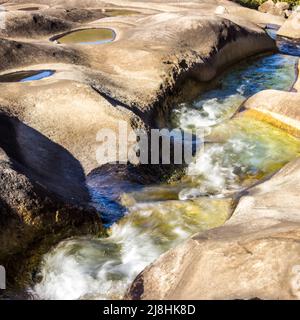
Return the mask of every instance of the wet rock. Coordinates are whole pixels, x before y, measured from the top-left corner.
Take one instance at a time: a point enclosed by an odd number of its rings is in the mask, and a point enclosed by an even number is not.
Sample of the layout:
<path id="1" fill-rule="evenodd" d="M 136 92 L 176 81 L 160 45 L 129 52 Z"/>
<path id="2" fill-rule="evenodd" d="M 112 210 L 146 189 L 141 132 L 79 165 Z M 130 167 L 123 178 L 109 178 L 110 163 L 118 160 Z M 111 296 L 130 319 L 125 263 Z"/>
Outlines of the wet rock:
<path id="1" fill-rule="evenodd" d="M 300 93 L 296 92 L 287 92 L 275 90 L 265 90 L 258 93 L 250 98 L 245 102 L 244 106 L 247 110 L 245 114 L 267 122 L 287 131 L 296 136 L 300 138 L 300 110 L 299 106 L 300 102 Z"/>
<path id="2" fill-rule="evenodd" d="M 242 197 L 230 221 L 230 225 L 242 223 L 249 221 L 254 221 L 260 219 L 272 219 L 293 222 L 299 222 L 300 218 L 299 214 L 300 210 L 300 202 L 297 200 L 300 189 L 300 159 L 297 159 L 288 164 L 272 177 L 268 180 L 252 188 L 244 195 Z"/>
<path id="3" fill-rule="evenodd" d="M 231 219 L 222 227 L 198 234 L 178 247 L 169 251 L 142 272 L 133 283 L 126 297 L 130 299 L 251 299 L 255 298 L 264 299 L 300 299 L 298 283 L 299 279 L 300 259 L 299 248 L 300 228 L 299 218 L 300 210 L 298 196 L 300 189 L 300 160 L 298 159 L 286 166 L 268 181 L 252 189 L 242 198 Z"/>
<path id="4" fill-rule="evenodd" d="M 300 107 L 299 109 L 300 101 L 300 80 L 299 76 L 289 92 L 276 90 L 264 90 L 259 92 L 251 97 L 244 103 L 243 108 L 246 110 L 244 115 L 254 117 L 267 122 L 282 129 L 287 131 L 293 135 L 300 137 Z M 299 73 L 299 63 L 298 65 L 298 75 Z"/>

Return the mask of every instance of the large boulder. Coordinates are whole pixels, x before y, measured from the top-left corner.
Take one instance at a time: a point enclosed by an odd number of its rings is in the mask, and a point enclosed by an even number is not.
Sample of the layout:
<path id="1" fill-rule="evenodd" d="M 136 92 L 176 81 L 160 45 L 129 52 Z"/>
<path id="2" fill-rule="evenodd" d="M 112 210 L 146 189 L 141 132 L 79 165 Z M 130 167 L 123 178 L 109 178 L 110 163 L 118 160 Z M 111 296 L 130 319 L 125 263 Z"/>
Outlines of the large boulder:
<path id="1" fill-rule="evenodd" d="M 300 137 L 300 78 L 298 77 L 293 86 L 289 92 L 276 90 L 264 90 L 259 92 L 248 99 L 243 105 L 243 109 L 245 109 L 245 115 L 257 118 L 287 131 L 295 136 Z M 299 73 L 300 64 L 298 64 L 298 75 Z"/>
<path id="2" fill-rule="evenodd" d="M 142 272 L 133 283 L 126 297 L 130 299 L 291 299 L 300 299 L 299 285 L 300 275 L 300 208 L 298 198 L 300 187 L 300 158 L 286 166 L 269 180 L 262 184 L 252 189 L 242 198 L 231 219 L 222 227 L 198 234 L 178 247 L 169 251 Z"/>
<path id="3" fill-rule="evenodd" d="M 275 3 L 271 0 L 268 0 L 259 6 L 258 10 L 261 12 L 284 17 L 285 15 L 285 11 L 289 9 L 289 4 L 286 2 L 279 2 Z"/>
<path id="4" fill-rule="evenodd" d="M 5 4 L 6 22 L 0 34 L 1 75 L 22 70 L 54 70 L 55 74 L 51 77 L 40 81 L 24 83 L 1 83 L 0 111 L 2 111 L 0 145 L 3 150 L 3 161 L 0 167 L 1 183 L 1 242 L 5 244 L 0 251 L 1 263 L 19 269 L 22 256 L 31 257 L 37 246 L 41 246 L 46 250 L 51 243 L 67 236 L 89 232 L 93 233 L 101 228 L 99 219 L 94 209 L 88 207 L 89 197 L 85 184 L 85 176 L 101 164 L 96 157 L 98 131 L 103 128 L 112 130 L 122 142 L 127 136 L 121 136 L 118 127 L 121 120 L 130 128 L 164 127 L 177 91 L 185 80 L 192 77 L 202 81 L 209 81 L 231 64 L 255 54 L 275 49 L 275 43 L 257 24 L 281 23 L 281 18 L 253 11 L 224 0 L 177 3 L 173 1 L 126 1 L 126 6 L 139 11 L 137 15 L 125 15 L 95 20 L 103 17 L 102 6 L 119 8 L 124 2 L 119 0 L 110 0 L 109 4 L 95 0 L 83 1 L 31 0 L 30 8 L 36 3 L 36 10 L 27 10 L 23 0 L 13 0 Z M 58 44 L 50 40 L 58 37 L 71 29 L 99 28 L 112 28 L 117 34 L 113 42 L 97 46 L 70 44 Z M 223 6 L 226 10 L 220 15 L 215 14 L 217 6 Z M 93 9 L 94 13 L 85 10 L 89 8 Z M 70 8 L 77 8 L 72 13 Z"/>
<path id="5" fill-rule="evenodd" d="M 258 11 L 265 13 L 269 13 L 275 8 L 275 4 L 272 0 L 268 0 L 263 3 L 263 4 L 259 6 Z"/>
<path id="6" fill-rule="evenodd" d="M 90 197 L 85 182 L 84 172 L 78 161 L 65 149 L 47 138 L 37 131 L 25 125 L 17 119 L 1 113 L 0 118 L 0 237 L 1 244 L 0 251 L 0 264 L 6 266 L 8 278 L 10 286 L 20 279 L 15 274 L 24 276 L 25 272 L 32 271 L 33 261 L 38 262 L 37 252 L 42 253 L 46 251 L 55 243 L 64 238 L 77 234 L 95 234 L 101 231 L 101 221 L 95 209 L 89 206 Z M 36 252 L 32 253 L 34 247 Z"/>
<path id="7" fill-rule="evenodd" d="M 130 126 L 146 128 L 165 126 L 168 119 L 170 107 L 174 104 L 173 95 L 185 80 L 192 77 L 202 81 L 209 81 L 228 65 L 254 54 L 275 49 L 275 43 L 263 30 L 249 20 L 240 18 L 236 15 L 218 16 L 214 14 L 215 6 L 210 9 L 211 14 L 203 15 L 201 11 L 167 12 L 144 16 L 125 16 L 99 20 L 89 24 L 83 24 L 82 27 L 110 27 L 117 31 L 117 38 L 114 42 L 99 46 L 91 46 L 49 44 L 49 39 L 42 39 L 38 42 L 3 39 L 0 49 L 6 58 L 4 68 L 12 72 L 20 70 L 51 69 L 56 71 L 53 77 L 34 83 L 19 83 L 1 84 L 3 93 L 0 98 L 2 107 L 5 112 L 15 115 L 23 122 L 39 131 L 55 142 L 60 144 L 79 160 L 86 174 L 101 165 L 95 156 L 98 144 L 96 140 L 97 132 L 103 128 L 110 129 L 119 135 L 118 127 L 121 121 Z"/>
<path id="8" fill-rule="evenodd" d="M 245 114 L 246 115 L 265 121 L 269 123 L 287 131 L 295 136 L 300 137 L 300 93 L 296 92 L 287 92 L 276 90 L 265 90 L 256 94 L 247 100 L 244 105 L 246 109 Z"/>
<path id="9" fill-rule="evenodd" d="M 291 15 L 281 27 L 278 31 L 277 34 L 277 35 L 289 38 L 295 39 L 299 39 L 300 37 L 300 14 L 299 10 L 295 10 Z"/>

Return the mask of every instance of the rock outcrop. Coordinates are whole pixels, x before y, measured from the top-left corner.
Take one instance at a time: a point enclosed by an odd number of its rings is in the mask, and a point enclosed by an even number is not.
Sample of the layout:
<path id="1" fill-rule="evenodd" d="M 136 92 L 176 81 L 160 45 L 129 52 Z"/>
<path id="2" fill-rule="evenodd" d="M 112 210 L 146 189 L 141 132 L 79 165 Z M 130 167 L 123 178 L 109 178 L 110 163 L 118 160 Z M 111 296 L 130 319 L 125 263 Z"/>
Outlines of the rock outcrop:
<path id="1" fill-rule="evenodd" d="M 253 96 L 247 100 L 244 106 L 247 110 L 245 114 L 267 122 L 285 130 L 294 135 L 300 138 L 300 93 L 296 92 L 286 92 L 275 90 L 264 90 Z"/>
<path id="2" fill-rule="evenodd" d="M 298 198 L 300 190 L 300 160 L 297 159 L 283 168 L 269 180 L 251 189 L 241 199 L 231 219 L 222 227 L 201 233 L 163 255 L 153 264 L 147 268 L 136 278 L 125 298 L 132 299 L 258 299 L 299 299 L 300 259 L 300 248 L 299 244 L 300 230 L 300 210 Z"/>
<path id="3" fill-rule="evenodd" d="M 20 279 L 15 274 L 25 276 L 26 272 L 31 271 L 29 267 L 33 260 L 37 260 L 38 252 L 42 253 L 55 243 L 63 238 L 77 234 L 95 234 L 101 231 L 101 220 L 95 209 L 89 206 L 90 197 L 85 182 L 84 172 L 78 161 L 66 150 L 59 145 L 53 142 L 32 128 L 25 125 L 17 119 L 1 113 L 0 118 L 0 213 L 0 226 L 1 230 L 0 237 L 1 244 L 0 251 L 0 263 L 8 268 L 8 285 L 13 284 Z M 34 247 L 36 252 L 31 251 Z"/>
<path id="4" fill-rule="evenodd" d="M 295 12 L 293 12 L 286 22 L 282 25 L 280 29 L 278 30 L 277 35 L 289 38 L 295 39 L 299 39 L 300 37 L 300 13 L 297 9 Z"/>
<path id="5" fill-rule="evenodd" d="M 0 50 L 6 58 L 3 67 L 4 73 L 22 70 L 50 69 L 56 71 L 53 77 L 34 83 L 2 84 L 4 94 L 1 97 L 2 110 L 10 114 L 17 115 L 20 120 L 39 131 L 50 139 L 66 148 L 82 165 L 86 174 L 100 165 L 95 156 L 97 145 L 96 134 L 104 126 L 119 134 L 118 127 L 119 121 L 141 127 L 163 127 L 169 110 L 172 105 L 172 95 L 186 78 L 194 77 L 201 81 L 211 80 L 225 67 L 248 56 L 275 48 L 275 43 L 264 32 L 247 18 L 240 18 L 238 13 L 231 14 L 231 3 L 226 10 L 230 13 L 223 15 L 214 15 L 217 5 L 205 2 L 203 8 L 198 10 L 178 7 L 166 8 L 161 12 L 151 15 L 142 14 L 101 19 L 88 24 L 84 23 L 79 28 L 88 28 L 109 27 L 116 31 L 117 37 L 114 42 L 99 46 L 65 45 L 58 45 L 41 35 L 40 41 L 21 41 L 14 39 L 3 39 Z"/>
<path id="6" fill-rule="evenodd" d="M 97 213 L 89 207 L 90 198 L 86 188 L 85 176 L 102 164 L 96 157 L 98 131 L 103 128 L 113 130 L 120 139 L 119 122 L 123 122 L 129 127 L 162 127 L 172 104 L 173 95 L 185 80 L 192 77 L 200 81 L 209 81 L 227 66 L 257 53 L 275 50 L 275 44 L 258 25 L 270 23 L 282 24 L 283 18 L 249 10 L 226 0 L 221 0 L 177 3 L 173 1 L 130 1 L 112 0 L 107 3 L 94 0 L 84 1 L 32 0 L 30 5 L 22 0 L 14 0 L 4 5 L 6 18 L 0 30 L 0 75 L 23 70 L 55 70 L 53 77 L 34 82 L 1 83 L 0 111 L 1 129 L 0 146 L 3 151 L 0 168 L 1 186 L 0 206 L 1 210 L 1 242 L 6 244 L 0 250 L 1 264 L 19 267 L 15 262 L 19 256 L 30 256 L 33 248 L 42 244 L 46 250 L 50 244 L 70 235 L 97 232 L 101 226 Z M 116 37 L 113 42 L 97 46 L 74 44 L 60 44 L 49 40 L 73 29 L 109 28 L 115 31 Z M 124 9 L 125 6 L 138 14 L 109 17 L 102 8 Z M 222 6 L 226 9 L 215 14 L 217 6 Z M 127 138 L 125 133 L 121 141 Z"/>
<path id="7" fill-rule="evenodd" d="M 286 16 L 286 10 L 288 10 L 290 6 L 289 3 L 285 2 L 281 2 L 279 1 L 275 3 L 271 0 L 268 0 L 261 5 L 260 5 L 258 9 L 260 12 L 267 13 L 272 15 L 276 15 L 284 17 Z"/>
<path id="8" fill-rule="evenodd" d="M 265 121 L 273 125 L 283 129 L 300 138 L 300 95 L 299 76 L 290 92 L 275 90 L 264 90 L 251 97 L 244 103 L 243 108 L 246 108 L 245 114 Z"/>
<path id="9" fill-rule="evenodd" d="M 169 251 L 147 268 L 135 279 L 125 298 L 132 299 L 300 299 L 298 282 L 300 278 L 300 258 L 298 242 L 300 235 L 300 208 L 298 198 L 300 187 L 300 159 L 296 159 L 284 167 L 273 176 L 243 193 L 232 216 L 226 224 L 222 227 L 200 233 L 196 235 L 179 246 Z M 254 116 L 288 131 L 293 135 L 300 136 L 300 110 L 299 77 L 291 91 L 287 92 L 276 90 L 264 90 L 249 98 L 243 105 L 244 116 Z"/>

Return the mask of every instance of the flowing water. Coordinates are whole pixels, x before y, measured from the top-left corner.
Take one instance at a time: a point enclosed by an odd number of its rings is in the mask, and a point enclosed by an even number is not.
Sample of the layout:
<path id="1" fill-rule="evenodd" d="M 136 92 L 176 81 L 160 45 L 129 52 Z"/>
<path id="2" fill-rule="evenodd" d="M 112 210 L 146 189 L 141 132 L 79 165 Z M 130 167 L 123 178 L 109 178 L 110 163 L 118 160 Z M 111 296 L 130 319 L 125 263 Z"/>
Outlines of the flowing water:
<path id="1" fill-rule="evenodd" d="M 56 42 L 60 44 L 71 44 L 92 45 L 104 44 L 110 42 L 114 40 L 116 36 L 115 32 L 111 29 L 105 28 L 98 28 L 96 29 L 87 29 L 74 31 L 55 39 Z"/>
<path id="2" fill-rule="evenodd" d="M 277 36 L 277 31 L 279 30 L 280 26 L 271 24 L 266 26 L 266 31 L 271 38 L 275 40 L 280 53 L 285 54 L 296 56 L 300 57 L 300 45 L 299 41 L 284 37 L 280 36 Z"/>
<path id="3" fill-rule="evenodd" d="M 233 195 L 283 166 L 287 162 L 298 155 L 300 148 L 299 140 L 278 129 L 260 121 L 248 118 L 240 114 L 231 120 L 231 117 L 246 98 L 258 91 L 270 88 L 289 90 L 295 79 L 295 57 L 277 54 L 260 57 L 238 65 L 218 78 L 213 89 L 201 94 L 194 100 L 180 104 L 174 111 L 172 117 L 173 126 L 192 131 L 204 127 L 208 134 L 206 143 L 186 170 L 186 174 L 180 180 L 168 184 L 143 187 L 127 188 L 112 200 L 117 206 L 111 206 L 111 210 L 124 210 L 118 222 L 111 218 L 114 223 L 108 230 L 109 235 L 105 238 L 77 238 L 64 241 L 45 256 L 41 270 L 41 281 L 28 291 L 36 298 L 45 299 L 120 299 L 132 281 L 141 271 L 161 254 L 197 232 L 222 225 L 230 217 L 233 201 Z M 91 183 L 92 193 L 97 195 L 96 200 L 101 204 L 101 192 L 96 193 L 97 183 Z M 109 212 L 105 218 L 109 221 Z"/>

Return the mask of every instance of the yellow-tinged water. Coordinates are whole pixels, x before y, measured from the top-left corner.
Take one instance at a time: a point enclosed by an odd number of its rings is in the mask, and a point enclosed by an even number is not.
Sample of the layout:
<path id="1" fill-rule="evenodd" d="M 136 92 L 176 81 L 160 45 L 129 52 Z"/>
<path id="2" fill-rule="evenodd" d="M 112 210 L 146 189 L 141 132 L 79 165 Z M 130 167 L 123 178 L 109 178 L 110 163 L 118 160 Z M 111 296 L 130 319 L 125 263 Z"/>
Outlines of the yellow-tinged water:
<path id="1" fill-rule="evenodd" d="M 197 153 L 193 161 L 188 165 L 183 179 L 167 184 L 147 186 L 131 192 L 125 190 L 119 200 L 119 204 L 125 208 L 126 214 L 119 222 L 113 224 L 108 231 L 109 237 L 100 239 L 78 238 L 64 241 L 45 256 L 41 270 L 42 281 L 29 290 L 38 298 L 53 299 L 121 299 L 132 281 L 142 270 L 164 252 L 180 243 L 197 232 L 223 225 L 232 213 L 234 195 L 261 179 L 273 173 L 289 161 L 299 156 L 300 146 L 299 140 L 285 132 L 267 123 L 247 117 L 241 114 L 230 120 L 242 101 L 259 90 L 271 88 L 288 90 L 295 78 L 293 72 L 296 58 L 280 55 L 272 55 L 254 60 L 247 64 L 243 63 L 234 68 L 221 79 L 219 87 L 201 95 L 191 103 L 184 103 L 175 110 L 174 123 L 183 129 L 193 131 L 204 126 L 208 134 L 205 138 L 207 142 Z"/>
<path id="2" fill-rule="evenodd" d="M 115 33 L 112 29 L 104 28 L 99 28 L 95 29 L 87 29 L 74 31 L 67 34 L 57 39 L 57 42 L 63 44 L 70 44 L 74 43 L 81 44 L 101 44 L 113 41 L 115 37 Z"/>

